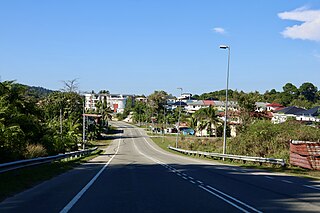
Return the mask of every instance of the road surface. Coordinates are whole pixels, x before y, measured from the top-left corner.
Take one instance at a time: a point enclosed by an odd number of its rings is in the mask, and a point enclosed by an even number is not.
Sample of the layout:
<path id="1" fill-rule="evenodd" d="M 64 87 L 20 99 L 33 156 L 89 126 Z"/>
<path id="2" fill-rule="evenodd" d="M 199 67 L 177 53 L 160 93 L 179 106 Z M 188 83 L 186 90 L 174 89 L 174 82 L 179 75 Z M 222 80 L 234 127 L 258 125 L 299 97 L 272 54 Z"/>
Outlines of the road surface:
<path id="1" fill-rule="evenodd" d="M 320 212 L 320 183 L 306 179 L 261 171 L 241 168 L 203 160 L 190 158 L 173 154 L 165 151 L 156 146 L 143 130 L 122 122 L 114 122 L 112 123 L 124 132 L 118 134 L 112 144 L 106 149 L 104 154 L 87 163 L 6 200 L 0 204 L 0 212 Z"/>

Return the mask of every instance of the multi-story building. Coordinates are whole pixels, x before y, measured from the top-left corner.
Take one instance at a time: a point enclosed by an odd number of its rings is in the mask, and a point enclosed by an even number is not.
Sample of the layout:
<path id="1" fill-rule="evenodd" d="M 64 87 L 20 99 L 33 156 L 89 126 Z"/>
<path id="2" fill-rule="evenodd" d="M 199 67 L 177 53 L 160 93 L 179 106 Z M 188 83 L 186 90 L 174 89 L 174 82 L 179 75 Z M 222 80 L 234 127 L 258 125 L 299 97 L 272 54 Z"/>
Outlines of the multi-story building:
<path id="1" fill-rule="evenodd" d="M 99 94 L 91 93 L 89 94 L 85 94 L 85 110 L 90 111 L 96 111 L 97 109 L 96 105 L 99 101 L 104 102 L 106 102 L 108 107 L 115 113 L 121 113 L 124 111 L 126 104 L 127 99 L 131 96 L 134 104 L 134 95 L 111 94 Z"/>
<path id="2" fill-rule="evenodd" d="M 84 95 L 85 99 L 85 110 L 88 111 L 95 111 L 97 110 L 96 105 L 96 104 L 100 99 L 99 100 L 99 96 L 98 94 L 90 93 L 91 94 L 86 94 Z"/>

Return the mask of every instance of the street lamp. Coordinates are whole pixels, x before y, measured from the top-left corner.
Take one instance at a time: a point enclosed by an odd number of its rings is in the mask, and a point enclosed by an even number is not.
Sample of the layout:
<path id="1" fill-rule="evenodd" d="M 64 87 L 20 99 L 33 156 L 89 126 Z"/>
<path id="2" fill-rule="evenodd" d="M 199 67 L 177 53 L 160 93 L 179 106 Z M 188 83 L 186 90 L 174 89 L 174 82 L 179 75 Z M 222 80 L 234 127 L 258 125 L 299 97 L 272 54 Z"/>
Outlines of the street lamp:
<path id="1" fill-rule="evenodd" d="M 224 133 L 223 138 L 224 136 L 223 145 L 223 154 L 226 154 L 226 142 L 227 136 L 226 138 L 227 121 L 228 105 L 228 95 L 229 79 L 229 74 L 230 58 L 230 46 L 224 45 L 222 45 L 218 46 L 222 49 L 228 49 L 228 64 L 227 69 L 226 86 L 226 98 L 225 111 L 224 128 Z"/>
<path id="2" fill-rule="evenodd" d="M 177 133 L 176 140 L 176 148 L 178 148 L 178 144 L 179 130 L 180 123 L 181 109 L 181 99 L 179 105 L 180 105 L 178 119 Z M 182 97 L 182 93 L 183 89 L 181 88 L 176 88 L 182 91 L 181 92 L 180 97 Z"/>
<path id="3" fill-rule="evenodd" d="M 86 99 L 84 95 L 83 108 L 83 131 L 82 138 L 83 146 L 83 150 L 85 150 L 85 137 L 86 139 L 85 133 L 86 135 L 85 130 L 85 123 L 86 125 L 85 118 L 86 118 L 85 115 L 85 105 Z"/>

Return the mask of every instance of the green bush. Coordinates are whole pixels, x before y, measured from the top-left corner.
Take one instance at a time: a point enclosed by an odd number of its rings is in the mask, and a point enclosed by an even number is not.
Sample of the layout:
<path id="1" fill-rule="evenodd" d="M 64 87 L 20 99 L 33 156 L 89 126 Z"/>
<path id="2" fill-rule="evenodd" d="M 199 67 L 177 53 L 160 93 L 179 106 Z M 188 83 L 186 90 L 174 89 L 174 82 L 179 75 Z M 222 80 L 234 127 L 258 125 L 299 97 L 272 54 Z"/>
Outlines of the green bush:
<path id="1" fill-rule="evenodd" d="M 269 157 L 289 159 L 289 150 L 290 140 L 319 141 L 320 137 L 320 130 L 317 128 L 308 126 L 292 121 L 279 124 L 273 124 L 269 121 L 263 120 L 255 121 L 253 124 L 249 125 L 245 132 L 240 133 L 237 137 L 231 139 L 228 143 L 228 153 L 232 154 L 254 156 L 265 157 Z"/>

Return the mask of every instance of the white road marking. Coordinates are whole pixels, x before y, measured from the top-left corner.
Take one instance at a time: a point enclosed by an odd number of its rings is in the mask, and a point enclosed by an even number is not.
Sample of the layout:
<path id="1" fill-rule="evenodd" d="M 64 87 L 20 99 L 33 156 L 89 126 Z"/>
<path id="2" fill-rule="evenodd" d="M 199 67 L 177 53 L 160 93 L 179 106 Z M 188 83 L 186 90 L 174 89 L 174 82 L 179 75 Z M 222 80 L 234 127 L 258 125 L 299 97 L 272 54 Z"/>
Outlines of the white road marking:
<path id="1" fill-rule="evenodd" d="M 199 186 L 199 187 L 213 195 L 221 199 L 226 202 L 235 207 L 241 211 L 247 213 L 248 213 L 250 212 L 244 209 L 232 202 L 213 192 L 210 190 L 200 185 Z"/>
<path id="2" fill-rule="evenodd" d="M 280 180 L 283 182 L 290 184 L 294 183 L 293 182 L 286 180 Z"/>
<path id="3" fill-rule="evenodd" d="M 312 186 L 307 185 L 303 185 L 303 186 L 317 190 L 320 190 L 320 188 Z"/>
<path id="4" fill-rule="evenodd" d="M 265 176 L 265 178 L 271 179 L 275 179 L 274 178 L 269 176 Z"/>
<path id="5" fill-rule="evenodd" d="M 188 182 L 192 182 L 190 183 L 195 184 L 195 182 L 191 180 Z"/>
<path id="6" fill-rule="evenodd" d="M 216 192 L 217 192 L 225 196 L 234 201 L 243 205 L 252 210 L 256 212 L 262 212 L 258 210 L 237 199 L 224 193 L 223 192 L 208 185 L 207 186 L 207 187 L 215 191 Z"/>
<path id="7" fill-rule="evenodd" d="M 221 199 L 226 202 L 235 207 L 243 212 L 249 213 L 250 212 L 246 210 L 237 205 L 236 203 L 232 202 L 233 201 L 237 202 L 237 203 L 242 205 L 256 212 L 261 213 L 263 213 L 262 212 L 254 208 L 249 205 L 244 203 L 241 201 L 214 188 L 208 185 L 207 184 L 207 188 L 201 185 L 198 185 L 198 188 L 199 187 L 213 195 Z M 164 166 L 164 165 L 168 165 L 160 161 L 141 152 L 133 142 L 135 148 L 140 154 L 153 161 Z M 184 179 L 188 179 L 184 176 L 182 176 L 180 172 L 178 172 L 174 174 L 176 174 Z M 212 191 L 213 190 L 217 192 L 230 199 L 230 200 L 227 199 Z M 197 181 L 198 183 L 202 183 L 201 181 Z M 194 181 L 190 180 L 188 181 L 191 182 L 191 181 L 195 183 Z M 132 137 L 132 141 L 134 142 L 134 140 Z M 144 138 L 147 143 L 148 143 L 146 139 Z M 151 146 L 150 143 L 149 145 Z M 211 189 L 206 189 L 209 188 Z M 231 199 L 232 201 L 230 201 Z"/>
<path id="8" fill-rule="evenodd" d="M 59 212 L 62 213 L 67 213 L 77 202 L 83 195 L 93 184 L 101 174 L 107 167 L 109 164 L 117 154 L 119 150 L 121 138 L 118 143 L 117 149 L 115 153 L 104 166 L 100 170 L 90 181 L 73 199 Z"/>

